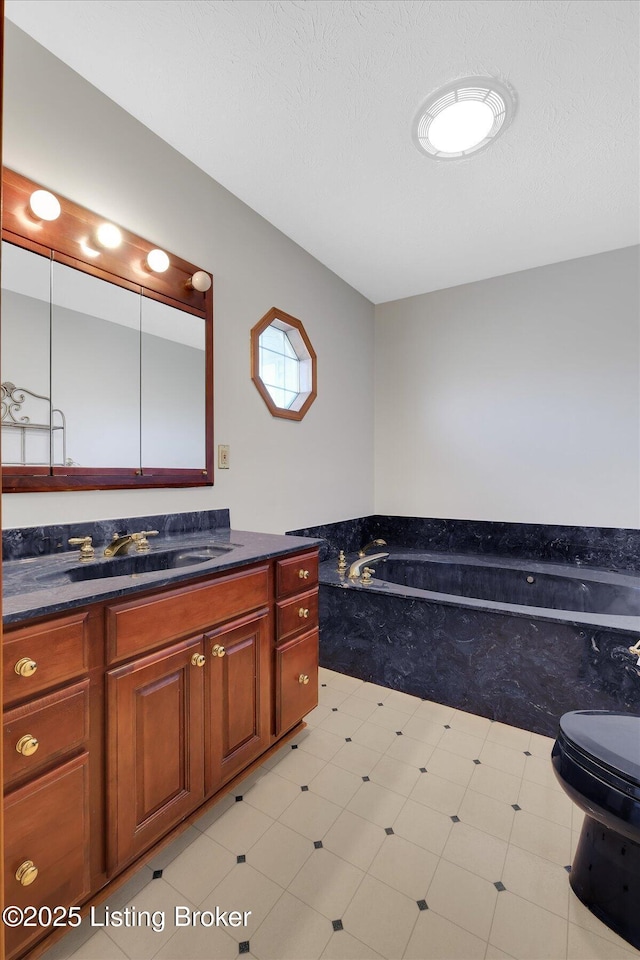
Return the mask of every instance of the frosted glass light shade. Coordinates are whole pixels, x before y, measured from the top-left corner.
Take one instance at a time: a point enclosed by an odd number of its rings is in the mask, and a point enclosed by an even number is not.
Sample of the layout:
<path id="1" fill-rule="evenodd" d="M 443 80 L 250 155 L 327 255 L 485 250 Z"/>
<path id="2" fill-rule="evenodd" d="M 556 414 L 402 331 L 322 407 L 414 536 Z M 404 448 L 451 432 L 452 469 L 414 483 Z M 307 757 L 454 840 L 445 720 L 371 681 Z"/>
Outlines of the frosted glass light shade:
<path id="1" fill-rule="evenodd" d="M 463 152 L 477 145 L 483 141 L 491 129 L 494 119 L 492 110 L 484 102 L 478 101 L 457 102 L 446 108 L 434 118 L 429 130 L 429 139 L 432 145 L 439 151 L 445 153 Z"/>
<path id="2" fill-rule="evenodd" d="M 164 272 L 168 269 L 170 262 L 168 255 L 163 251 L 159 249 L 154 249 L 149 252 L 146 259 L 147 265 L 153 272 L 160 273 Z"/>
<path id="3" fill-rule="evenodd" d="M 100 245 L 105 248 L 111 249 L 115 249 L 121 245 L 122 241 L 122 234 L 118 227 L 109 223 L 105 223 L 100 225 L 96 233 L 96 237 Z"/>
<path id="4" fill-rule="evenodd" d="M 31 194 L 29 202 L 30 208 L 34 216 L 39 219 L 47 221 L 52 221 L 58 218 L 61 212 L 61 206 L 57 198 L 51 192 L 44 190 L 36 190 Z"/>
<path id="5" fill-rule="evenodd" d="M 205 292 L 210 289 L 212 282 L 210 275 L 204 271 L 196 271 L 190 279 L 190 286 L 199 292 Z"/>

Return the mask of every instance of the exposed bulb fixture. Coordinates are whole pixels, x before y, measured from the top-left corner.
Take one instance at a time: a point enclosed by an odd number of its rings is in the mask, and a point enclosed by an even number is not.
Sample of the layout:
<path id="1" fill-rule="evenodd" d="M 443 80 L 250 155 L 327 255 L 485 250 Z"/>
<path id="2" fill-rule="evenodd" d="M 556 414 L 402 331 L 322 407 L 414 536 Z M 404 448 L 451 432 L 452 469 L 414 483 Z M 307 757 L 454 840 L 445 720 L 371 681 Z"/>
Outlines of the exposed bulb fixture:
<path id="1" fill-rule="evenodd" d="M 56 220 L 61 215 L 61 206 L 57 198 L 51 192 L 40 189 L 33 192 L 30 197 L 29 204 L 32 214 L 38 219 L 48 221 Z"/>
<path id="2" fill-rule="evenodd" d="M 168 269 L 170 262 L 168 255 L 162 250 L 158 249 L 154 249 L 149 252 L 146 258 L 146 262 L 150 270 L 157 273 L 163 273 Z"/>
<path id="3" fill-rule="evenodd" d="M 455 81 L 436 91 L 427 99 L 418 112 L 413 124 L 413 138 L 419 150 L 436 159 L 455 159 L 465 157 L 484 149 L 506 130 L 515 115 L 516 99 L 513 90 L 505 84 L 493 78 L 470 77 Z"/>
<path id="4" fill-rule="evenodd" d="M 187 282 L 186 286 L 190 289 L 194 289 L 199 292 L 205 292 L 210 289 L 212 282 L 210 275 L 206 271 L 198 270 L 191 276 Z"/>
<path id="5" fill-rule="evenodd" d="M 122 241 L 122 234 L 119 228 L 110 223 L 104 223 L 97 229 L 96 238 L 101 246 L 108 249 L 115 249 L 121 245 Z"/>

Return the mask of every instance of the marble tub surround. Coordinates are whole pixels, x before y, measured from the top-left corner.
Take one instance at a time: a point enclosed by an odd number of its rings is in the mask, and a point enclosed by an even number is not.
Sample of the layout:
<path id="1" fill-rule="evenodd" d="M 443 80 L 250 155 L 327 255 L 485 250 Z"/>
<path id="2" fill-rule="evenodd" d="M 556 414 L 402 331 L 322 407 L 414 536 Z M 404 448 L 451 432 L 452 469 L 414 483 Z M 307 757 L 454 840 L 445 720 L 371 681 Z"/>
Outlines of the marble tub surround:
<path id="1" fill-rule="evenodd" d="M 380 537 L 396 547 L 518 559 L 535 560 L 593 566 L 612 571 L 640 571 L 640 529 L 585 527 L 472 520 L 464 520 L 374 515 L 291 531 L 293 535 L 323 538 L 327 544 L 321 552 L 321 560 L 336 555 L 341 548 L 347 553 L 357 551 L 362 544 Z"/>

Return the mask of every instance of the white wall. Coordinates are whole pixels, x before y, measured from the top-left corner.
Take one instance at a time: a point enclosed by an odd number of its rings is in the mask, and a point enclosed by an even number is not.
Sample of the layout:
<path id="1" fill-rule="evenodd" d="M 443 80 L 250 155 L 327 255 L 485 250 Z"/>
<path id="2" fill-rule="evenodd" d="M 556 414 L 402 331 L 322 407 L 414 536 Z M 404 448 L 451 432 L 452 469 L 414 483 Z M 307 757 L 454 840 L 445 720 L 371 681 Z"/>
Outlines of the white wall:
<path id="1" fill-rule="evenodd" d="M 231 445 L 231 470 L 216 472 L 215 487 L 194 490 L 102 491 L 41 494 L 12 494 L 4 496 L 2 522 L 5 527 L 154 513 L 229 507 L 234 527 L 274 532 L 373 512 L 373 306 L 358 293 L 14 26 L 6 22 L 4 164 L 214 273 L 215 403 L 215 442 Z M 249 329 L 274 305 L 302 320 L 318 356 L 318 397 L 301 424 L 272 418 L 250 379 Z"/>
<path id="2" fill-rule="evenodd" d="M 547 266 L 376 306 L 376 477 L 375 508 L 378 513 L 464 519 L 630 527 L 640 527 L 640 463 L 639 278 L 637 246 Z"/>

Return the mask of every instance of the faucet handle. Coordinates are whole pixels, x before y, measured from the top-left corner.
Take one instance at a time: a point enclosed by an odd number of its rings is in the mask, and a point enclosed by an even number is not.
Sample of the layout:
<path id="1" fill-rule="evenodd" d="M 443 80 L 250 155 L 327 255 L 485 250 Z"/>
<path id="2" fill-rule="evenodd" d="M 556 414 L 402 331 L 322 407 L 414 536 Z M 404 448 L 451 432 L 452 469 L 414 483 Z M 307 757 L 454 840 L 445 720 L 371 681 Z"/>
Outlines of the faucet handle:
<path id="1" fill-rule="evenodd" d="M 361 584 L 367 585 L 372 582 L 372 574 L 376 571 L 372 568 L 368 567 L 364 567 L 364 569 L 360 581 Z"/>
<path id="2" fill-rule="evenodd" d="M 340 550 L 339 553 L 338 564 L 338 568 L 337 566 L 338 571 L 343 571 L 347 568 L 347 564 L 345 555 L 344 550 Z"/>
<path id="3" fill-rule="evenodd" d="M 143 531 L 133 534 L 131 538 L 136 543 L 136 552 L 145 552 L 149 550 L 149 546 L 147 538 L 151 536 L 157 536 L 160 531 L 154 530 L 147 531 Z"/>
<path id="4" fill-rule="evenodd" d="M 82 562 L 87 562 L 93 560 L 95 553 L 94 548 L 92 545 L 92 536 L 86 536 L 84 537 L 73 537 L 68 540 L 69 545 L 75 546 L 78 545 L 81 547 L 79 554 L 79 560 Z"/>

